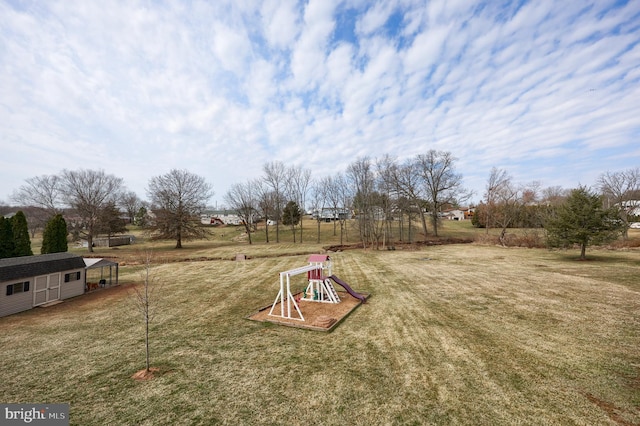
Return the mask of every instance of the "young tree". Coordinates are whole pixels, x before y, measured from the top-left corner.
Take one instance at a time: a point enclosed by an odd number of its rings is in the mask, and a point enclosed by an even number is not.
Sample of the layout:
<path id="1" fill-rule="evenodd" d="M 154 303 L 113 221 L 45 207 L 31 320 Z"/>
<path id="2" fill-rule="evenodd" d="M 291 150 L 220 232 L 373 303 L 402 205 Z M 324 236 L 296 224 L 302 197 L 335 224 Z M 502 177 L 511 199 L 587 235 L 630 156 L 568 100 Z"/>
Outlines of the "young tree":
<path id="1" fill-rule="evenodd" d="M 14 256 L 15 248 L 15 244 L 13 234 L 13 230 L 12 223 L 11 219 L 5 219 L 4 216 L 0 216 L 0 258 L 9 258 Z"/>
<path id="2" fill-rule="evenodd" d="M 142 315 L 144 323 L 145 358 L 146 372 L 147 374 L 151 372 L 150 359 L 150 325 L 154 319 L 157 307 L 157 293 L 161 285 L 151 271 L 153 264 L 153 256 L 151 252 L 145 252 L 142 258 L 143 268 L 142 272 L 143 285 L 136 285 L 132 286 L 133 290 L 133 300 L 137 309 Z"/>
<path id="3" fill-rule="evenodd" d="M 200 213 L 206 208 L 206 201 L 210 199 L 213 194 L 212 187 L 201 177 L 184 170 L 173 169 L 166 174 L 152 178 L 149 182 L 147 192 L 152 204 L 152 209 L 155 215 L 155 223 L 152 228 L 154 239 L 176 239 L 176 249 L 182 248 L 182 241 L 206 237 L 206 233 L 200 223 Z"/>
<path id="4" fill-rule="evenodd" d="M 61 214 L 57 214 L 49 220 L 46 225 L 43 234 L 43 240 L 41 248 L 41 254 L 64 252 L 68 251 L 67 237 L 68 233 L 66 222 Z"/>
<path id="5" fill-rule="evenodd" d="M 285 207 L 282 216 L 283 224 L 290 226 L 292 231 L 293 237 L 293 242 L 296 243 L 296 234 L 295 227 L 300 223 L 301 215 L 301 211 L 299 205 L 294 201 L 289 201 Z"/>
<path id="6" fill-rule="evenodd" d="M 79 215 L 82 220 L 77 230 L 82 235 L 86 237 L 88 244 L 88 251 L 93 253 L 93 238 L 98 234 L 103 210 L 118 199 L 123 188 L 122 179 L 106 174 L 102 171 L 84 170 L 75 171 L 63 170 L 60 183 L 63 201 L 68 205 Z"/>
<path id="7" fill-rule="evenodd" d="M 565 203 L 559 206 L 554 216 L 550 217 L 545 226 L 548 236 L 547 242 L 550 247 L 568 247 L 574 244 L 579 244 L 581 249 L 580 260 L 586 259 L 586 248 L 591 245 L 600 245 L 614 240 L 621 234 L 624 224 L 619 218 L 619 212 L 614 208 L 604 209 L 602 202 L 602 198 L 585 187 L 580 187 L 571 191 Z"/>
<path id="8" fill-rule="evenodd" d="M 231 210 L 235 211 L 242 220 L 248 237 L 249 244 L 252 244 L 252 239 L 251 235 L 255 212 L 257 211 L 257 202 L 254 185 L 255 181 L 248 181 L 243 184 L 233 184 L 225 196 L 225 201 Z"/>
<path id="9" fill-rule="evenodd" d="M 12 230 L 14 241 L 14 257 L 25 256 L 29 256 L 33 255 L 26 217 L 22 211 L 18 211 L 11 220 L 12 224 Z"/>

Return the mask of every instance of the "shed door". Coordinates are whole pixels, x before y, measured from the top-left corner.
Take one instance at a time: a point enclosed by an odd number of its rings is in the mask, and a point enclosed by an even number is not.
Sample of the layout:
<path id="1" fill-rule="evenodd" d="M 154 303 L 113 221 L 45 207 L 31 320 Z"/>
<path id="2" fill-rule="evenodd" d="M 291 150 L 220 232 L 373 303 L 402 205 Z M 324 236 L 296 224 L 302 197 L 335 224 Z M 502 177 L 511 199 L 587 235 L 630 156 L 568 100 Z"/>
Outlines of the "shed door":
<path id="1" fill-rule="evenodd" d="M 34 288 L 34 301 L 33 305 L 36 306 L 52 301 L 60 299 L 60 290 L 61 274 L 59 273 L 36 277 Z"/>

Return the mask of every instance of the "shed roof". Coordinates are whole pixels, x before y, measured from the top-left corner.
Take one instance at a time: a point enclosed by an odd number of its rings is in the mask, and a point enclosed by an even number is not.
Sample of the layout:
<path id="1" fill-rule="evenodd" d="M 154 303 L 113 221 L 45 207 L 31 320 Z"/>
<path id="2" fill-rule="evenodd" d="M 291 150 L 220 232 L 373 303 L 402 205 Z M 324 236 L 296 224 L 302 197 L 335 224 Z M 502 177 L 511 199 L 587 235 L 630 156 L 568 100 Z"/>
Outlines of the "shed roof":
<path id="1" fill-rule="evenodd" d="M 76 269 L 81 269 L 85 267 L 82 257 L 77 255 L 66 252 L 56 253 L 0 259 L 0 282 L 21 279 Z"/>
<path id="2" fill-rule="evenodd" d="M 117 262 L 111 261 L 107 259 L 101 258 L 83 258 L 83 259 L 86 269 L 90 269 L 95 268 L 111 266 L 117 266 L 118 264 Z"/>

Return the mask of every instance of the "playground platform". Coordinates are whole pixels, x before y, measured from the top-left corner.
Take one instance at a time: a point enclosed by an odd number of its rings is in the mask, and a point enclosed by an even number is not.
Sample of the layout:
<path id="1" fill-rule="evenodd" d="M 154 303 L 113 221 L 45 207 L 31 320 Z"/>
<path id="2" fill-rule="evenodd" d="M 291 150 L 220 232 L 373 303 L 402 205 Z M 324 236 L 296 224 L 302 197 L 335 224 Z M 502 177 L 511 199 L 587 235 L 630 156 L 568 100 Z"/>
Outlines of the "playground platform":
<path id="1" fill-rule="evenodd" d="M 286 318 L 268 315 L 272 305 L 265 306 L 255 313 L 247 317 L 248 319 L 261 322 L 268 322 L 280 325 L 319 331 L 330 332 L 336 327 L 352 312 L 363 303 L 362 301 L 351 296 L 346 292 L 338 291 L 341 301 L 340 303 L 319 303 L 311 301 L 300 300 L 298 304 L 304 316 L 305 321 L 292 318 Z M 298 300 L 302 294 L 298 293 L 293 296 Z M 279 312 L 279 302 L 276 306 L 275 311 Z M 368 298 L 370 294 L 363 294 Z"/>

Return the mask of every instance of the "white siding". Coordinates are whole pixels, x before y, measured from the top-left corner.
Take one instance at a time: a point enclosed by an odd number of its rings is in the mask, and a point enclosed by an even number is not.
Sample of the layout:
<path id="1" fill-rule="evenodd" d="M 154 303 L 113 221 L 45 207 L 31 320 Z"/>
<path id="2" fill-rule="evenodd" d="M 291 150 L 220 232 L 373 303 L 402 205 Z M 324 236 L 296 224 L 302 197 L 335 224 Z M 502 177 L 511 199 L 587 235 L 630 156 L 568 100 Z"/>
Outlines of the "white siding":
<path id="1" fill-rule="evenodd" d="M 6 290 L 7 286 L 15 283 L 17 281 L 3 282 L 0 286 L 0 317 L 12 314 L 31 309 L 33 305 L 33 291 L 32 289 L 34 284 L 33 279 L 25 279 L 24 281 L 30 280 L 29 291 L 15 294 L 8 296 L 6 294 Z"/>

